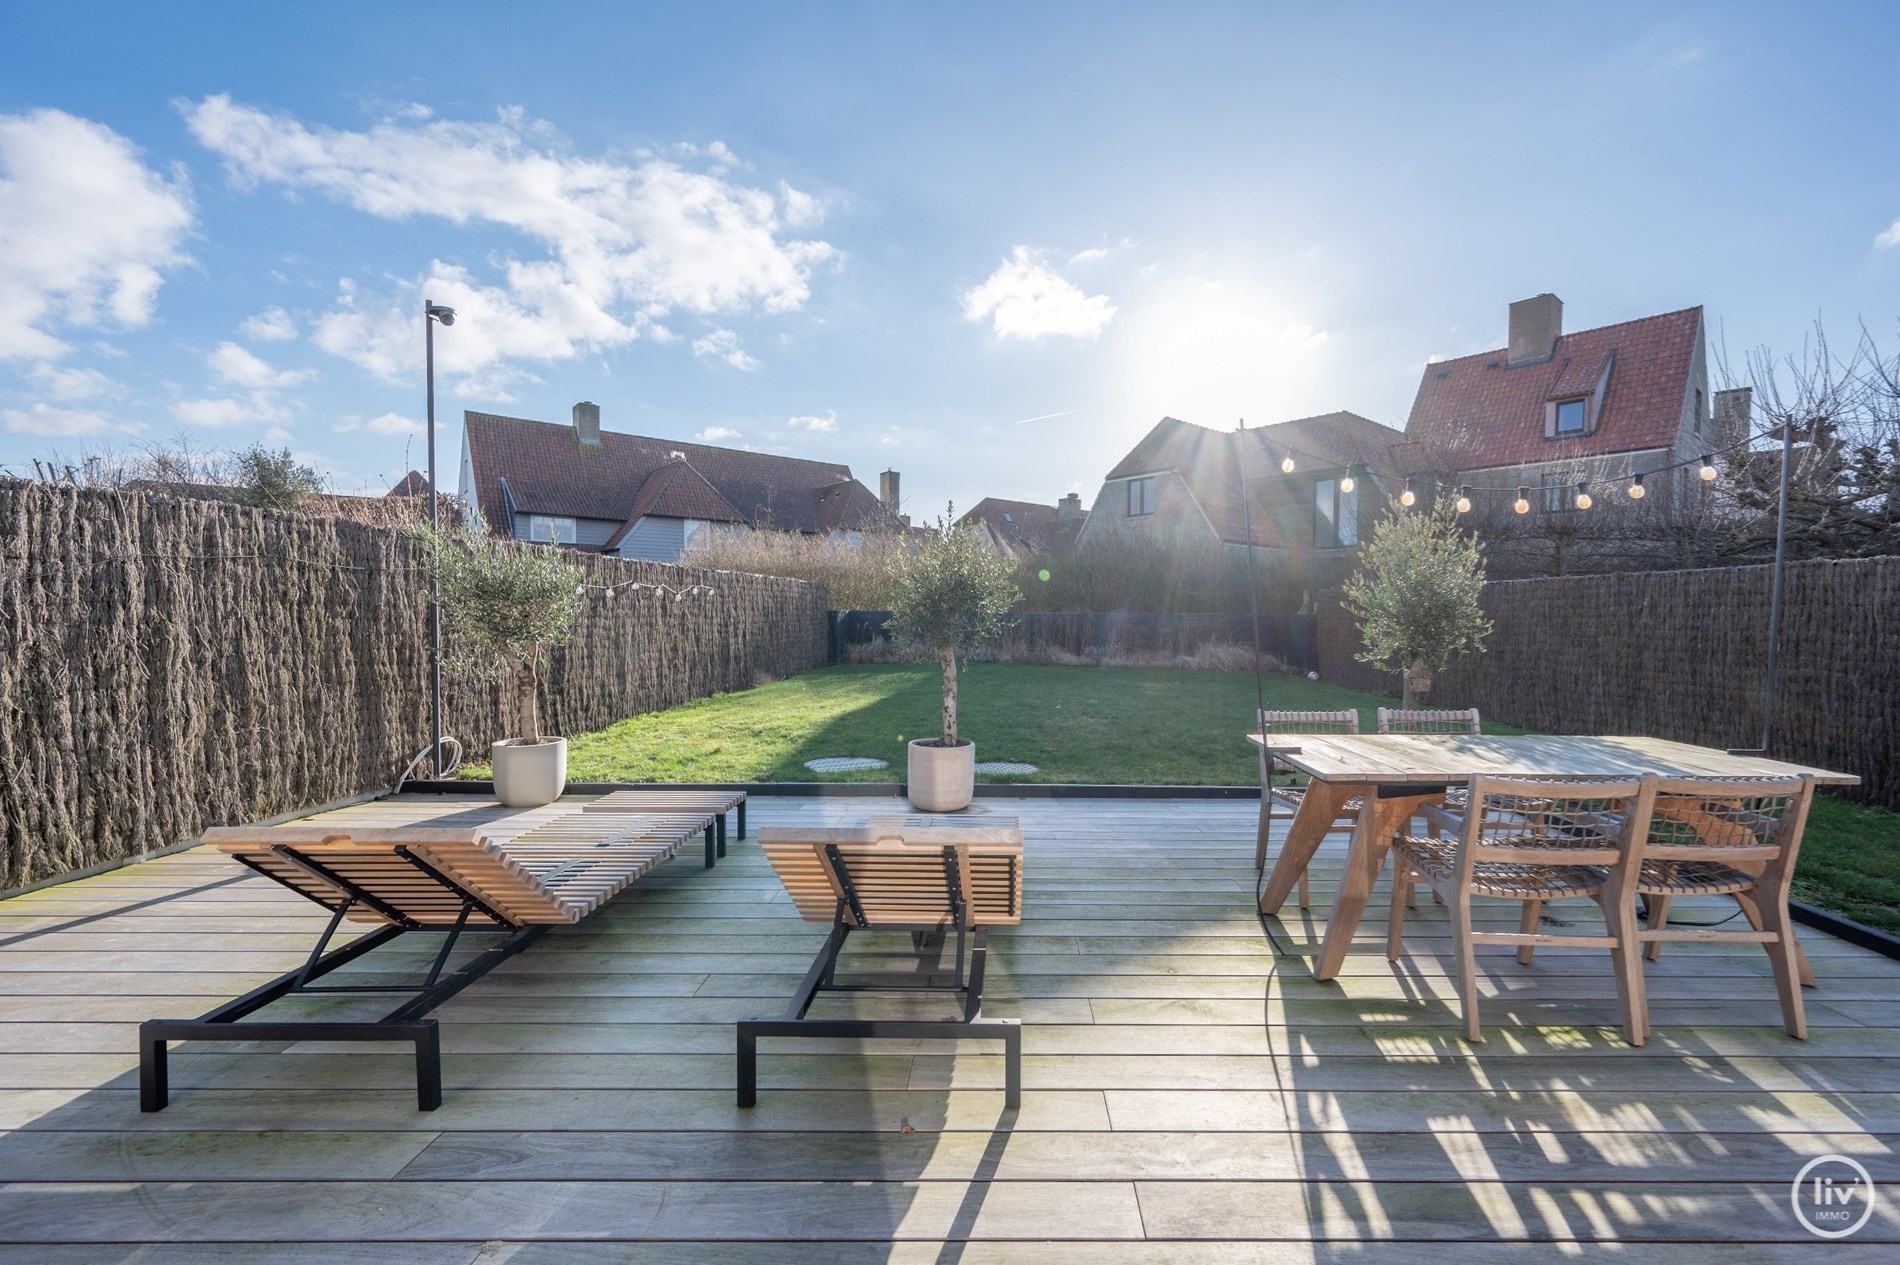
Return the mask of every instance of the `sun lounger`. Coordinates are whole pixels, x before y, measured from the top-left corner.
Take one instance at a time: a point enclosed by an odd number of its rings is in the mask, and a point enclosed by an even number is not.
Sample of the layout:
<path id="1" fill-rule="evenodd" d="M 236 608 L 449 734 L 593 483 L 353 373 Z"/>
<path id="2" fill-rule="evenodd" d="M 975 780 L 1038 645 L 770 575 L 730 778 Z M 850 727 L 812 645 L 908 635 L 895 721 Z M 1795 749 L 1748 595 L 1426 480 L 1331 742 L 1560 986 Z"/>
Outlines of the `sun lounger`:
<path id="1" fill-rule="evenodd" d="M 331 910 L 331 920 L 302 967 L 194 1020 L 156 1019 L 140 1025 L 141 1110 L 160 1111 L 168 1100 L 168 1041 L 231 1041 L 376 1040 L 414 1043 L 419 1107 L 431 1111 L 441 1103 L 439 1032 L 428 1013 L 553 927 L 578 922 L 674 853 L 694 829 L 665 819 L 574 813 L 499 843 L 478 829 L 319 826 L 212 829 L 205 839 L 242 864 Z M 319 984 L 319 980 L 407 932 L 438 929 L 449 932 L 421 984 Z M 238 1021 L 291 994 L 360 994 L 381 992 L 411 995 L 380 1019 L 347 1021 Z M 463 930 L 505 932 L 501 940 L 458 969 L 443 971 Z M 329 944 L 345 921 L 376 928 L 334 949 Z"/>
<path id="2" fill-rule="evenodd" d="M 706 868 L 713 868 L 716 857 L 724 857 L 727 847 L 727 815 L 736 812 L 736 838 L 746 839 L 746 793 L 740 790 L 654 787 L 611 792 L 585 805 L 583 811 L 591 813 L 629 813 L 645 815 L 675 815 L 704 816 L 706 820 Z"/>
<path id="3" fill-rule="evenodd" d="M 760 1037 L 1001 1039 L 1005 1044 L 1007 1107 L 1020 1105 L 1020 1022 L 1013 1019 L 983 1019 L 981 1007 L 989 928 L 1021 922 L 1023 869 L 1020 826 L 1011 818 L 952 819 L 891 816 L 848 830 L 802 827 L 761 830 L 760 844 L 804 920 L 830 924 L 830 933 L 786 1010 L 779 1017 L 744 1020 L 737 1025 L 738 1105 L 753 1106 L 757 1092 L 757 1041 Z M 920 976 L 838 983 L 839 956 L 851 931 L 907 931 L 919 953 L 940 953 L 947 932 L 956 933 L 954 984 L 919 983 Z M 960 1019 L 811 1019 L 806 1015 L 820 991 L 949 991 L 964 996 Z"/>

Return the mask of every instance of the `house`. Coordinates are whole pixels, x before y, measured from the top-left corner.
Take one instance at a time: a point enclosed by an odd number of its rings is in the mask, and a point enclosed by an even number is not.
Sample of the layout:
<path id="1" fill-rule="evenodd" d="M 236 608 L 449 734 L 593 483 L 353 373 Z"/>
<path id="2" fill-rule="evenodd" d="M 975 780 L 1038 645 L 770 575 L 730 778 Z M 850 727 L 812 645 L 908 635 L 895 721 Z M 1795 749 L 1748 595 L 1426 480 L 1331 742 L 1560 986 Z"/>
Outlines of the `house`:
<path id="1" fill-rule="evenodd" d="M 897 471 L 884 472 L 880 497 L 855 479 L 846 465 L 602 430 L 596 403 L 576 403 L 569 425 L 474 412 L 465 412 L 459 495 L 478 510 L 491 532 L 521 540 L 550 541 L 624 557 L 676 563 L 696 534 L 709 526 L 739 530 L 772 529 L 855 539 L 858 533 L 899 531 Z"/>
<path id="2" fill-rule="evenodd" d="M 1710 396 L 1703 310 L 1699 306 L 1568 334 L 1562 331 L 1562 301 L 1547 293 L 1509 305 L 1507 346 L 1426 366 L 1406 426 L 1408 473 L 1436 473 L 1460 485 L 1491 490 L 1474 499 L 1513 505 L 1520 486 L 1539 516 L 1575 513 L 1580 483 L 1594 501 L 1616 492 L 1626 501 L 1636 475 L 1679 462 L 1692 463 L 1666 477 L 1645 481 L 1644 510 L 1666 516 L 1677 512 L 1698 481 L 1699 460 L 1747 439 L 1749 404 L 1746 390 Z"/>
<path id="3" fill-rule="evenodd" d="M 1073 545 L 1089 514 L 1081 508 L 1079 493 L 1068 493 L 1053 505 L 986 497 L 958 520 L 956 526 L 981 531 L 998 552 L 1013 558 L 1041 557 L 1065 551 Z"/>
<path id="4" fill-rule="evenodd" d="M 1338 583 L 1350 568 L 1354 547 L 1365 537 L 1391 491 L 1399 469 L 1394 451 L 1406 442 L 1401 432 L 1351 412 L 1341 411 L 1243 430 L 1217 431 L 1171 417 L 1162 420 L 1109 472 L 1081 533 L 1086 542 L 1125 532 L 1180 541 L 1204 540 L 1243 550 L 1251 542 L 1255 550 L 1299 565 L 1302 581 L 1316 588 Z M 1241 496 L 1243 470 L 1251 502 Z"/>

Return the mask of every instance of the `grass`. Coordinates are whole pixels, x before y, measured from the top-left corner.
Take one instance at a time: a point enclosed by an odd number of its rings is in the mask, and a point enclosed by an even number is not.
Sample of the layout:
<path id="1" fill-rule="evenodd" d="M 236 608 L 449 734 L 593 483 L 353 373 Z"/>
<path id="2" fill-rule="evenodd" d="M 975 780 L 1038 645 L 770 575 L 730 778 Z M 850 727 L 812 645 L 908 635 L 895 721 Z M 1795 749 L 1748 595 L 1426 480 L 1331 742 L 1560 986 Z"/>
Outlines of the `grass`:
<path id="1" fill-rule="evenodd" d="M 977 759 L 1035 762 L 1040 772 L 1027 777 L 982 776 L 983 781 L 1182 785 L 1251 785 L 1258 780 L 1256 757 L 1245 739 L 1255 704 L 1253 677 L 1248 673 L 1131 668 L 1081 668 L 975 663 L 961 676 L 961 729 L 977 743 Z M 935 665 L 841 666 L 635 718 L 571 740 L 569 776 L 576 781 L 901 781 L 904 773 L 906 739 L 934 734 L 940 706 Z M 1893 934 L 1900 934 L 1900 814 L 1823 795 L 1814 804 L 1795 885 L 1797 898 Z M 1266 677 L 1266 707 L 1305 710 L 1358 708 L 1367 733 L 1376 728 L 1374 710 L 1395 700 L 1296 677 Z M 803 762 L 824 756 L 866 756 L 886 760 L 889 769 L 816 775 Z M 1519 732 L 1487 723 L 1486 731 Z"/>

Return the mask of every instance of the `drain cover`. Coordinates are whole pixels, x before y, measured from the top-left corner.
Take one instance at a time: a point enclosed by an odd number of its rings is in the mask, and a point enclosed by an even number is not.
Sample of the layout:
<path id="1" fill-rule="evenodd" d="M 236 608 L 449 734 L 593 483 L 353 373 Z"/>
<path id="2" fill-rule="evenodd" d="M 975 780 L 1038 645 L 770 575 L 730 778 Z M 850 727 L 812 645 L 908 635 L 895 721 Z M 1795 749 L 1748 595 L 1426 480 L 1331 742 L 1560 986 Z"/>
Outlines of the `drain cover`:
<path id="1" fill-rule="evenodd" d="M 974 768 L 977 773 L 997 775 L 1028 775 L 1038 772 L 1038 766 L 1028 763 L 1004 761 L 988 761 L 975 764 Z"/>
<path id="2" fill-rule="evenodd" d="M 804 767 L 815 772 L 837 772 L 882 769 L 888 767 L 888 763 L 881 759 L 857 757 L 826 757 L 805 762 Z"/>

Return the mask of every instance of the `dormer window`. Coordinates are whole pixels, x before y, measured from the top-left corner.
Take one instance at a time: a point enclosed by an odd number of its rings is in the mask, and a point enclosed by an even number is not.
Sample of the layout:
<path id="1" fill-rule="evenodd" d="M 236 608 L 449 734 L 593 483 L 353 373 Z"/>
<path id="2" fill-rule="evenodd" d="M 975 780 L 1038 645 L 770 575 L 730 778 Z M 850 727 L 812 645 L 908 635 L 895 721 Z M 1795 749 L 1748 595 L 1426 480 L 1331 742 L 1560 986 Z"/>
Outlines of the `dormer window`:
<path id="1" fill-rule="evenodd" d="M 1559 436 L 1580 435 L 1586 432 L 1587 399 L 1581 397 L 1557 402 L 1555 406 L 1555 433 Z"/>
<path id="2" fill-rule="evenodd" d="M 1130 517 L 1150 515 L 1155 512 L 1157 500 L 1156 493 L 1157 480 L 1155 475 L 1128 480 L 1128 491 L 1127 513 Z"/>

